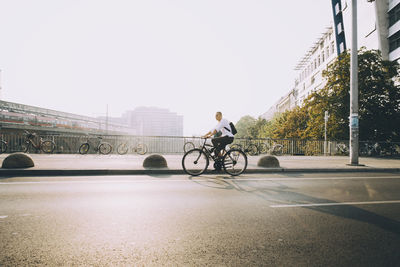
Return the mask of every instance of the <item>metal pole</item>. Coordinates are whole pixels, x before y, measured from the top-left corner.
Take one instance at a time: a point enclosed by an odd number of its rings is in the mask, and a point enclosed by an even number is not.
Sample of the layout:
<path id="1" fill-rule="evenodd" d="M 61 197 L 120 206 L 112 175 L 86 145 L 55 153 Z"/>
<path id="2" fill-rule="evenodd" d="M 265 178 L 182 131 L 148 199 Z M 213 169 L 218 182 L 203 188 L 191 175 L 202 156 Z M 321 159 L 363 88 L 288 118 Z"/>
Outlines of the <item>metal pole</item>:
<path id="1" fill-rule="evenodd" d="M 1 76 L 2 72 L 1 74 L 1 68 L 0 70 L 0 99 L 2 99 L 2 92 L 1 79 L 2 77 Z"/>
<path id="2" fill-rule="evenodd" d="M 329 116 L 329 115 L 328 111 L 325 111 L 325 115 L 324 118 L 325 122 L 324 126 L 325 124 L 324 137 L 324 155 L 326 156 L 328 155 L 328 151 L 327 146 L 328 148 L 327 141 L 327 124 Z"/>
<path id="3" fill-rule="evenodd" d="M 359 133 L 358 110 L 358 54 L 358 45 L 357 40 L 358 36 L 357 31 L 357 0 L 352 0 L 352 41 L 351 52 L 350 69 L 351 67 L 350 76 L 350 119 L 349 117 L 350 125 L 350 165 L 358 165 L 359 161 L 358 157 L 359 149 Z"/>
<path id="4" fill-rule="evenodd" d="M 108 134 L 108 125 L 109 121 L 108 112 L 108 105 L 107 103 L 106 110 L 106 134 Z"/>

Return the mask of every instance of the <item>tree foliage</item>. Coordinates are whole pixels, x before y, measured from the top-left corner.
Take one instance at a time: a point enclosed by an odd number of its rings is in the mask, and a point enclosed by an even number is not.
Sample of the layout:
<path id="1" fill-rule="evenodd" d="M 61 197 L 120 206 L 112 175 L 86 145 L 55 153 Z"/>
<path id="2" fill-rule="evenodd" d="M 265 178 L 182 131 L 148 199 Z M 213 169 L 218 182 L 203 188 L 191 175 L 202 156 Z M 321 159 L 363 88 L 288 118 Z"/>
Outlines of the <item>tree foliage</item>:
<path id="1" fill-rule="evenodd" d="M 249 122 L 242 130 L 245 135 L 251 137 L 291 138 L 302 139 L 322 139 L 324 135 L 324 119 L 325 111 L 328 111 L 330 116 L 328 121 L 327 130 L 328 138 L 340 140 L 349 138 L 350 88 L 350 56 L 348 52 L 344 52 L 323 72 L 323 76 L 326 80 L 326 84 L 321 90 L 311 93 L 302 106 L 275 116 L 270 122 L 261 119 L 245 120 Z M 383 60 L 380 51 L 362 48 L 358 53 L 359 120 L 360 140 L 389 141 L 400 141 L 400 68 L 398 63 Z"/>

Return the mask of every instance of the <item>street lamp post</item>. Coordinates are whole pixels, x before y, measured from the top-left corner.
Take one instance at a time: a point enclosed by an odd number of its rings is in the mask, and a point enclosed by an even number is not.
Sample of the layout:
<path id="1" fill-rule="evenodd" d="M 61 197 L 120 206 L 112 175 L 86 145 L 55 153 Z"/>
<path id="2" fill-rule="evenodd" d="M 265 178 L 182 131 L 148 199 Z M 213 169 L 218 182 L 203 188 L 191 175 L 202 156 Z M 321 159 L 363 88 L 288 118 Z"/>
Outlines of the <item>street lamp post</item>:
<path id="1" fill-rule="evenodd" d="M 350 74 L 350 115 L 349 119 L 350 123 L 350 165 L 358 165 L 359 161 L 358 157 L 359 149 L 359 132 L 358 101 L 358 57 L 357 28 L 357 0 L 352 0 L 352 25 L 351 23 L 352 31 L 352 40 L 350 64 L 351 69 Z"/>
<path id="2" fill-rule="evenodd" d="M 327 123 L 329 118 L 329 114 L 328 111 L 325 111 L 324 122 L 325 120 L 324 139 L 324 155 L 326 156 L 328 155 L 328 151 L 327 134 Z"/>

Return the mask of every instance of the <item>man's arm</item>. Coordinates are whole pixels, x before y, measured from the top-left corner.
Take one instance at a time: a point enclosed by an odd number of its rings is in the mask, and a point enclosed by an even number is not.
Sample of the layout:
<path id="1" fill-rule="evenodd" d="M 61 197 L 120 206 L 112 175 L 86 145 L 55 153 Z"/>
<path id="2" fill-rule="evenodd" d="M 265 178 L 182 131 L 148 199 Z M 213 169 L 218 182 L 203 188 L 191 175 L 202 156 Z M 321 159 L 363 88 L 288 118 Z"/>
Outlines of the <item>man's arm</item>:
<path id="1" fill-rule="evenodd" d="M 208 133 L 201 137 L 204 138 L 208 138 L 212 136 L 217 133 L 217 130 L 214 129 L 213 131 L 209 131 Z"/>

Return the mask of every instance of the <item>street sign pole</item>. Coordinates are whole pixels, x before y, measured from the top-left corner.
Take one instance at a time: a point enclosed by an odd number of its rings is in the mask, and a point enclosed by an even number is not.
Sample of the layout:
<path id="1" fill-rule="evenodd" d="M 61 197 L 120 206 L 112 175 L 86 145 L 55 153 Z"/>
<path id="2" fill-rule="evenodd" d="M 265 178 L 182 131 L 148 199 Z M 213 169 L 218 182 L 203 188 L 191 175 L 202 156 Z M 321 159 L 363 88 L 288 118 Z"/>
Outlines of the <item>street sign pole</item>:
<path id="1" fill-rule="evenodd" d="M 358 57 L 357 28 L 357 0 L 352 0 L 352 43 L 351 50 L 350 69 L 351 67 L 350 76 L 350 115 L 349 119 L 350 123 L 350 165 L 358 165 L 359 163 L 358 152 L 359 154 L 359 135 L 358 98 Z"/>

